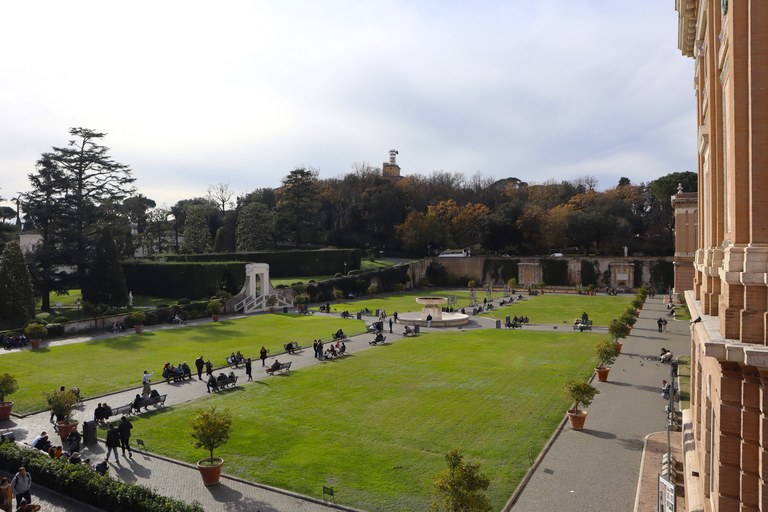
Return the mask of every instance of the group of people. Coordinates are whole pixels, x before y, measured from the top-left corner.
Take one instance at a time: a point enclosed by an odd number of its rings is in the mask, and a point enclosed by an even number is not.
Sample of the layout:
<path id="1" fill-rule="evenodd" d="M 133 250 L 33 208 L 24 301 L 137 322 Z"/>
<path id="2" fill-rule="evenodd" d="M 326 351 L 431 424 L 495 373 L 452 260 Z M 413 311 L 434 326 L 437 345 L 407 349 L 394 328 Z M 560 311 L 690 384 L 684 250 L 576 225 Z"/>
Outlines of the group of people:
<path id="1" fill-rule="evenodd" d="M 227 383 L 235 383 L 236 377 L 232 370 L 228 376 L 222 372 L 216 377 L 210 375 L 206 385 L 208 394 L 212 391 L 210 390 L 217 391 L 223 386 Z"/>
<path id="2" fill-rule="evenodd" d="M 111 332 L 116 333 L 122 332 L 126 331 L 126 327 L 124 323 L 125 322 L 113 322 L 112 326 L 111 327 Z"/>
<path id="3" fill-rule="evenodd" d="M 666 333 L 667 320 L 663 317 L 659 317 L 658 321 L 657 319 L 658 331 L 660 333 Z"/>
<path id="4" fill-rule="evenodd" d="M 28 341 L 26 337 L 23 333 L 18 333 L 16 334 L 6 334 L 3 338 L 3 348 L 6 349 L 16 348 L 18 347 L 27 346 Z"/>
<path id="5" fill-rule="evenodd" d="M 20 467 L 18 471 L 10 482 L 7 477 L 3 477 L 0 481 L 0 493 L 3 512 L 12 512 L 13 508 L 13 496 L 15 495 L 17 510 L 22 512 L 31 511 L 36 512 L 41 510 L 40 506 L 32 503 L 30 491 L 32 484 L 32 479 L 30 474 L 26 471 L 24 467 Z"/>
<path id="6" fill-rule="evenodd" d="M 513 323 L 526 324 L 530 323 L 529 322 L 529 318 L 526 316 L 521 316 L 519 317 L 515 315 L 512 320 L 513 320 Z"/>
<path id="7" fill-rule="evenodd" d="M 240 364 L 244 362 L 244 357 L 238 349 L 236 355 L 235 352 L 230 353 L 232 354 L 227 358 L 228 363 L 232 365 L 236 368 L 238 368 Z"/>
<path id="8" fill-rule="evenodd" d="M 670 362 L 673 356 L 672 352 L 663 347 L 661 349 L 660 358 L 660 362 L 665 363 Z"/>
<path id="9" fill-rule="evenodd" d="M 94 420 L 99 424 L 105 424 L 108 419 L 112 416 L 112 410 L 110 406 L 106 403 L 98 403 L 96 408 L 94 411 Z"/>
<path id="10" fill-rule="evenodd" d="M 213 372 L 213 366 L 210 360 L 205 361 L 204 357 L 202 355 L 194 361 L 197 369 L 198 375 L 199 380 L 202 380 L 202 374 L 204 368 L 206 373 L 209 377 Z"/>
<path id="11" fill-rule="evenodd" d="M 176 366 L 170 363 L 166 363 L 163 368 L 162 377 L 169 381 L 172 380 L 175 382 L 181 381 L 187 377 L 191 378 L 192 376 L 191 370 L 186 361 Z"/>

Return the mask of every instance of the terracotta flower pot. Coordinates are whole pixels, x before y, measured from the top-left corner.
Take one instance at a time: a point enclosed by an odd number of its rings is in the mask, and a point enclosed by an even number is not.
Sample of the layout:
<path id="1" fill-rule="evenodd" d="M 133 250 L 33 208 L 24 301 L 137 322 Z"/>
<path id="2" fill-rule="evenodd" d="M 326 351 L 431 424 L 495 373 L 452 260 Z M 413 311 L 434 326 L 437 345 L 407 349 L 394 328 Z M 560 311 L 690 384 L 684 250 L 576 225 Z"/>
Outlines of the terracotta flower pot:
<path id="1" fill-rule="evenodd" d="M 224 460 L 215 456 L 213 461 L 220 461 L 216 464 L 210 465 L 209 459 L 202 459 L 197 462 L 197 466 L 200 472 L 204 485 L 208 486 L 217 485 L 220 481 L 221 470 L 223 465 Z"/>
<path id="2" fill-rule="evenodd" d="M 620 354 L 623 346 L 623 343 L 617 342 L 616 343 L 617 354 Z"/>
<path id="3" fill-rule="evenodd" d="M 275 313 L 275 307 L 269 307 L 269 312 L 273 314 Z"/>
<path id="4" fill-rule="evenodd" d="M 41 343 L 42 340 L 38 338 L 34 338 L 29 340 L 32 349 L 36 349 L 40 347 Z"/>
<path id="5" fill-rule="evenodd" d="M 77 429 L 79 422 L 70 420 L 69 424 L 65 421 L 56 423 L 59 435 L 63 442 L 68 436 L 72 431 Z"/>
<path id="6" fill-rule="evenodd" d="M 0 421 L 5 421 L 10 419 L 11 412 L 12 410 L 13 402 L 0 402 Z"/>
<path id="7" fill-rule="evenodd" d="M 595 372 L 597 376 L 597 380 L 600 382 L 606 382 L 610 371 L 610 367 L 595 367 Z"/>
<path id="8" fill-rule="evenodd" d="M 214 322 L 218 322 L 220 317 L 220 315 L 218 314 L 212 314 L 212 318 Z"/>
<path id="9" fill-rule="evenodd" d="M 138 333 L 142 333 L 143 331 L 143 325 L 134 325 L 135 332 Z"/>
<path id="10" fill-rule="evenodd" d="M 342 298 L 338 298 L 336 299 L 338 304 L 341 304 L 343 299 Z"/>
<path id="11" fill-rule="evenodd" d="M 587 412 L 582 410 L 575 409 L 573 410 L 568 410 L 567 413 L 570 422 L 571 430 L 582 430 L 587 416 Z"/>

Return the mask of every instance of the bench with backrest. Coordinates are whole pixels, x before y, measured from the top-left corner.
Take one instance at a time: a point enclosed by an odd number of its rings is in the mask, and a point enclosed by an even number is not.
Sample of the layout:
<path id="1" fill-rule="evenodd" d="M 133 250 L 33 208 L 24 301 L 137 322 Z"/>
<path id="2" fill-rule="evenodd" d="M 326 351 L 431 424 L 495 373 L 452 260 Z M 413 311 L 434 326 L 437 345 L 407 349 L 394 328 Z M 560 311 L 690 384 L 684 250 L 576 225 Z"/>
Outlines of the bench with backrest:
<path id="1" fill-rule="evenodd" d="M 114 408 L 112 408 L 112 413 L 110 417 L 115 417 L 128 416 L 133 414 L 132 403 Z M 109 418 L 106 418 L 105 421 L 109 422 Z"/>
<path id="2" fill-rule="evenodd" d="M 228 386 L 235 387 L 238 377 L 234 376 L 233 378 L 229 377 L 225 379 L 217 380 L 217 387 L 213 390 L 216 391 L 227 388 Z"/>
<path id="3" fill-rule="evenodd" d="M 522 328 L 522 324 L 518 322 L 510 321 L 505 324 L 506 327 L 509 328 L 515 329 L 516 328 Z"/>
<path id="4" fill-rule="evenodd" d="M 233 358 L 231 356 L 227 356 L 226 359 L 227 365 L 233 365 L 237 369 L 239 364 L 244 364 L 246 360 L 245 358 L 239 359 L 237 357 Z M 269 352 L 269 350 L 267 350 L 267 355 Z"/>
<path id="5" fill-rule="evenodd" d="M 157 395 L 148 397 L 142 400 L 141 403 L 137 409 L 133 407 L 133 401 L 125 406 L 118 407 L 113 409 L 113 416 L 117 416 L 117 410 L 124 411 L 124 407 L 129 407 L 129 414 L 136 414 L 140 413 L 140 409 L 143 407 L 147 412 L 150 405 L 163 406 L 165 405 L 165 401 L 167 397 L 167 394 L 163 395 Z"/>
<path id="6" fill-rule="evenodd" d="M 340 313 L 341 318 L 352 318 L 353 315 L 348 312 L 350 311 L 344 311 Z"/>
<path id="7" fill-rule="evenodd" d="M 593 321 L 588 319 L 586 323 L 582 323 L 576 324 L 573 327 L 574 331 L 578 330 L 579 331 L 581 332 L 586 331 L 592 331 L 592 329 Z"/>
<path id="8" fill-rule="evenodd" d="M 182 371 L 182 373 L 173 373 L 169 372 L 164 376 L 166 383 L 170 383 L 171 381 L 178 382 L 188 378 L 188 379 L 192 379 L 192 375 L 190 367 L 188 368 L 188 371 Z"/>
<path id="9" fill-rule="evenodd" d="M 300 344 L 299 346 L 297 342 L 289 342 L 291 343 L 284 344 L 284 350 L 289 353 L 293 353 L 293 352 L 301 350 Z"/>
<path id="10" fill-rule="evenodd" d="M 268 374 L 273 375 L 275 372 L 282 371 L 282 372 L 290 370 L 290 368 L 292 364 L 292 362 L 288 362 L 286 363 L 280 363 L 279 367 L 272 371 L 270 371 L 271 367 L 272 366 L 268 367 L 267 372 Z"/>
<path id="11" fill-rule="evenodd" d="M 380 337 L 378 336 L 368 343 L 371 345 L 384 344 L 386 340 L 386 336 L 382 336 Z"/>

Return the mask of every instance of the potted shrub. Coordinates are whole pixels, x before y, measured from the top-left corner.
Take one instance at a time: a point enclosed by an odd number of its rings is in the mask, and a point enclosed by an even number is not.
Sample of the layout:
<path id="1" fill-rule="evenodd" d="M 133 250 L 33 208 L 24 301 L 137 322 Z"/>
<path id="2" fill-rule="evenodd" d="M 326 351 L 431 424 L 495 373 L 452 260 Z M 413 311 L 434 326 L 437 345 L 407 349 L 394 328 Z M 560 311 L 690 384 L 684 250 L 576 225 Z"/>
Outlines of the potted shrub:
<path id="1" fill-rule="evenodd" d="M 542 296 L 545 292 L 544 289 L 546 285 L 544 281 L 542 281 L 538 283 L 537 287 L 541 289 L 541 292 Z"/>
<path id="2" fill-rule="evenodd" d="M 270 313 L 275 313 L 275 307 L 278 302 L 277 296 L 273 295 L 271 295 L 267 301 L 269 308 Z"/>
<path id="3" fill-rule="evenodd" d="M 629 329 L 628 325 L 621 320 L 618 320 L 610 325 L 608 329 L 608 333 L 614 341 L 625 338 L 629 335 Z"/>
<path id="4" fill-rule="evenodd" d="M 470 291 L 473 291 L 476 285 L 476 281 L 474 280 L 470 280 L 467 285 L 470 289 Z"/>
<path id="5" fill-rule="evenodd" d="M 56 423 L 58 432 L 62 440 L 65 441 L 70 432 L 78 427 L 78 422 L 72 419 L 72 411 L 75 406 L 80 400 L 74 392 L 70 390 L 60 390 L 50 393 L 44 393 L 51 408 L 54 415 L 58 418 L 64 418 L 63 420 Z"/>
<path id="6" fill-rule="evenodd" d="M 423 290 L 427 290 L 428 289 L 429 281 L 426 277 L 419 279 L 419 283 Z"/>
<path id="7" fill-rule="evenodd" d="M 218 322 L 220 317 L 220 313 L 222 308 L 222 304 L 219 299 L 215 299 L 208 302 L 207 307 L 208 311 L 211 313 L 214 322 Z"/>
<path id="8" fill-rule="evenodd" d="M 610 370 L 610 366 L 614 363 L 618 355 L 617 349 L 615 341 L 607 339 L 603 339 L 595 345 L 595 354 L 598 364 L 595 370 L 598 381 L 602 382 L 606 381 Z"/>
<path id="9" fill-rule="evenodd" d="M 193 439 L 192 444 L 197 448 L 202 448 L 210 453 L 210 457 L 198 461 L 197 466 L 200 472 L 204 485 L 209 486 L 218 484 L 220 480 L 221 470 L 224 460 L 213 456 L 214 449 L 223 446 L 228 441 L 231 432 L 232 416 L 228 410 L 219 410 L 214 406 L 208 409 L 198 409 L 195 416 L 190 421 L 190 435 Z"/>
<path id="10" fill-rule="evenodd" d="M 39 348 L 41 343 L 42 338 L 47 335 L 48 332 L 46 327 L 42 324 L 37 322 L 33 322 L 29 324 L 24 330 L 27 337 L 28 338 L 33 349 Z"/>
<path id="11" fill-rule="evenodd" d="M 338 289 L 337 288 L 334 292 L 334 295 L 337 301 L 337 303 L 341 303 L 343 298 L 343 291 Z"/>
<path id="12" fill-rule="evenodd" d="M 595 396 L 599 391 L 585 381 L 571 380 L 565 383 L 563 390 L 564 395 L 574 406 L 567 411 L 572 430 L 582 430 L 587 414 L 588 413 L 580 408 L 586 408 L 591 404 Z"/>
<path id="13" fill-rule="evenodd" d="M 396 283 L 394 287 L 398 294 L 402 294 L 404 287 L 403 283 Z"/>
<path id="14" fill-rule="evenodd" d="M 589 284 L 591 285 L 588 285 L 587 289 L 590 296 L 594 296 L 595 295 L 596 287 L 594 284 Z"/>
<path id="15" fill-rule="evenodd" d="M 375 297 L 376 292 L 377 294 L 378 288 L 376 285 L 372 284 L 367 288 L 367 292 L 370 294 L 371 298 L 375 298 Z"/>
<path id="16" fill-rule="evenodd" d="M 134 327 L 136 333 L 142 333 L 144 324 L 146 320 L 146 314 L 142 311 L 138 310 L 131 313 L 130 317 Z"/>
<path id="17" fill-rule="evenodd" d="M 298 310 L 300 311 L 303 309 L 304 305 L 307 301 L 307 298 L 301 295 L 297 295 L 294 300 L 294 304 L 296 305 Z"/>
<path id="18" fill-rule="evenodd" d="M 634 309 L 641 310 L 643 306 L 643 302 L 640 298 L 636 297 L 635 297 L 631 300 L 630 304 Z"/>
<path id="19" fill-rule="evenodd" d="M 0 421 L 4 421 L 9 419 L 12 411 L 13 402 L 5 401 L 6 397 L 12 394 L 18 390 L 18 385 L 16 379 L 7 372 L 0 376 Z"/>

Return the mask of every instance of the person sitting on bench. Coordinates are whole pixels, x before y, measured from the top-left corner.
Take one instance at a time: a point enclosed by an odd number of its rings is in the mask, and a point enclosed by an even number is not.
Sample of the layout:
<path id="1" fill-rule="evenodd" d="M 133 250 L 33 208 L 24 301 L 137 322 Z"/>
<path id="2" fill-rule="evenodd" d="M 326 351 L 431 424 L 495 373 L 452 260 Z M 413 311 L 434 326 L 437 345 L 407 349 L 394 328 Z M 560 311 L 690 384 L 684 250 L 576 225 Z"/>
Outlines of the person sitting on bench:
<path id="1" fill-rule="evenodd" d="M 341 346 L 339 351 L 339 355 L 343 355 L 344 354 L 346 350 L 346 345 L 342 341 Z"/>
<path id="2" fill-rule="evenodd" d="M 664 363 L 666 363 L 670 361 L 673 356 L 673 354 L 671 351 L 667 350 L 663 347 L 660 356 L 660 361 Z"/>
<path id="3" fill-rule="evenodd" d="M 404 335 L 402 336 L 407 336 L 411 334 L 412 332 L 409 326 L 407 325 L 406 325 L 402 334 Z"/>
<path id="4" fill-rule="evenodd" d="M 329 350 L 328 348 L 327 354 L 331 357 L 336 357 L 338 354 L 333 344 L 331 344 Z"/>
<path id="5" fill-rule="evenodd" d="M 337 339 L 345 339 L 346 337 L 346 335 L 344 334 L 342 329 L 340 329 L 336 332 L 335 337 Z"/>
<path id="6" fill-rule="evenodd" d="M 384 335 L 380 332 L 378 332 L 373 342 L 374 343 L 380 343 L 384 342 Z"/>
<path id="7" fill-rule="evenodd" d="M 271 374 L 276 371 L 280 368 L 282 363 L 281 363 L 276 359 L 272 366 L 268 367 L 265 371 L 269 374 Z"/>
<path id="8" fill-rule="evenodd" d="M 207 383 L 207 391 L 209 394 L 213 388 L 213 391 L 217 391 L 219 388 L 217 380 L 213 375 L 211 375 Z"/>
<path id="9" fill-rule="evenodd" d="M 140 412 L 140 410 L 142 406 L 143 399 L 142 399 L 141 395 L 137 394 L 136 395 L 131 407 L 136 413 Z"/>
<path id="10" fill-rule="evenodd" d="M 287 349 L 286 349 L 288 354 L 292 354 L 291 355 L 295 353 L 295 348 L 292 341 L 286 345 Z"/>

